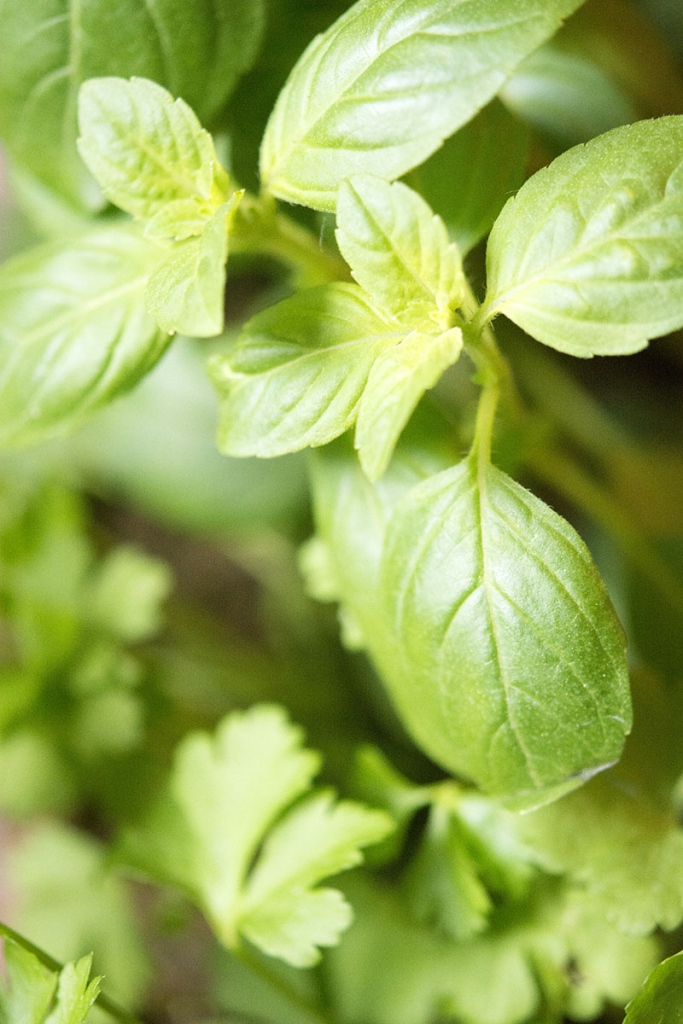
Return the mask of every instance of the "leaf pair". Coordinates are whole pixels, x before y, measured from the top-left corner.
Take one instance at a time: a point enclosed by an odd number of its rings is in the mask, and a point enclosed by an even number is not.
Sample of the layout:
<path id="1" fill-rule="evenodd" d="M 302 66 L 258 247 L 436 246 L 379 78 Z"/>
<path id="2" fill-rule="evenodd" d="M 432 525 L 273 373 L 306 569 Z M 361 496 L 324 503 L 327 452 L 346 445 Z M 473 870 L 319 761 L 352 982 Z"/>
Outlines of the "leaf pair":
<path id="1" fill-rule="evenodd" d="M 219 727 L 215 738 L 199 733 L 186 737 L 178 752 L 168 794 L 145 827 L 129 835 L 123 847 L 126 858 L 146 871 L 182 887 L 203 909 L 221 941 L 235 950 L 244 936 L 264 951 L 299 967 L 308 966 L 319 960 L 318 947 L 334 945 L 352 918 L 349 906 L 337 890 L 317 887 L 321 880 L 361 862 L 360 848 L 384 838 L 393 826 L 386 815 L 349 802 L 335 803 L 330 792 L 319 792 L 295 803 L 308 791 L 321 763 L 317 754 L 301 748 L 301 733 L 276 706 L 258 706 L 247 712 L 230 714 Z"/>
<path id="2" fill-rule="evenodd" d="M 421 197 L 401 183 L 391 184 L 369 175 L 357 175 L 340 188 L 337 239 L 359 285 L 336 284 L 300 293 L 253 318 L 230 353 L 215 358 L 211 370 L 221 398 L 219 445 L 226 454 L 272 456 L 328 442 L 356 423 L 356 442 L 364 469 L 373 480 L 383 474 L 399 435 L 421 397 L 459 357 L 462 346 L 461 330 L 452 326 L 453 313 L 462 301 L 464 289 L 460 257 L 440 218 L 435 216 Z"/>

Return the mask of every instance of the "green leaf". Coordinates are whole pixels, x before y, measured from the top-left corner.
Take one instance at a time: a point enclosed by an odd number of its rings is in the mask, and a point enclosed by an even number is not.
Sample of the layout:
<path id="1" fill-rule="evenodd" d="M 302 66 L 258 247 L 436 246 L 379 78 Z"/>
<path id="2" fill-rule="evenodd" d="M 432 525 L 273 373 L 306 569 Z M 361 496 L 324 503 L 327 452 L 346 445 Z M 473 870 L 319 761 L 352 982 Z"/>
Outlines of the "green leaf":
<path id="1" fill-rule="evenodd" d="M 111 870 L 110 849 L 88 836 L 62 823 L 44 820 L 33 824 L 7 851 L 6 879 L 17 903 L 13 924 L 59 961 L 69 961 L 81 957 L 85 950 L 92 950 L 97 973 L 106 977 L 107 989 L 116 999 L 133 1004 L 139 1000 L 149 980 L 149 960 L 134 913 L 132 893 L 128 885 Z"/>
<path id="2" fill-rule="evenodd" d="M 59 976 L 56 1005 L 46 1019 L 45 1024 L 83 1024 L 99 992 L 100 978 L 94 978 L 88 984 L 92 960 L 92 956 L 86 956 L 77 962 L 66 964 Z"/>
<path id="3" fill-rule="evenodd" d="M 658 926 L 671 930 L 683 920 L 683 832 L 676 824 L 669 810 L 661 810 L 607 775 L 561 801 L 519 819 L 518 833 L 535 861 L 546 870 L 566 874 L 587 890 L 593 904 L 622 931 L 632 934 L 647 934 Z"/>
<path id="4" fill-rule="evenodd" d="M 4 1009 L 7 1024 L 43 1024 L 49 1011 L 57 984 L 57 979 L 54 974 L 41 964 L 35 956 L 19 945 L 4 939 L 4 957 L 7 970 L 8 984 L 6 992 L 0 983 L 0 1010 Z"/>
<path id="5" fill-rule="evenodd" d="M 229 227 L 243 192 L 234 193 L 228 202 L 221 205 L 205 226 L 199 238 L 191 238 L 177 244 L 167 260 L 157 267 L 150 279 L 146 294 L 147 308 L 161 328 L 170 333 L 176 332 L 195 337 L 214 336 L 222 332 L 224 320 L 224 299 Z"/>
<path id="6" fill-rule="evenodd" d="M 549 140 L 555 152 L 592 138 L 616 127 L 638 120 L 638 111 L 630 98 L 609 75 L 586 54 L 568 52 L 550 42 L 525 59 L 502 90 L 501 98 L 518 115 L 529 121 L 545 140 Z"/>
<path id="7" fill-rule="evenodd" d="M 33 442 L 76 428 L 90 413 L 133 386 L 159 359 L 169 342 L 145 310 L 144 297 L 147 281 L 162 251 L 125 226 L 99 228 L 72 241 L 67 248 L 59 243 L 50 244 L 17 257 L 0 268 L 0 443 L 7 445 Z"/>
<path id="8" fill-rule="evenodd" d="M 439 213 L 464 257 L 489 231 L 507 199 L 522 185 L 529 146 L 529 131 L 524 122 L 510 114 L 500 102 L 493 100 L 470 122 L 449 139 L 418 169 L 410 174 L 410 180 L 434 209 Z"/>
<path id="9" fill-rule="evenodd" d="M 190 104 L 202 120 L 208 122 L 219 112 L 240 74 L 252 64 L 263 24 L 263 0 L 155 0 L 154 5 L 141 0 L 90 0 L 86 5 L 75 0 L 38 0 L 27 5 L 20 0 L 2 0 L 3 57 L 0 73 L 0 132 L 12 156 L 41 180 L 77 203 L 95 208 L 101 204 L 101 196 L 76 151 L 78 89 L 84 80 L 102 75 L 143 76 L 157 81 Z"/>
<path id="10" fill-rule="evenodd" d="M 171 572 L 166 564 L 145 554 L 132 546 L 123 545 L 114 549 L 103 563 L 87 595 L 87 611 L 89 619 L 126 642 L 139 642 L 152 636 L 160 629 L 162 621 L 162 605 L 172 587 Z"/>
<path id="11" fill-rule="evenodd" d="M 327 211 L 335 208 L 337 188 L 343 179 L 356 172 L 370 172 L 392 180 L 422 162 L 496 94 L 517 63 L 557 30 L 561 22 L 581 4 L 580 0 L 519 0 L 511 10 L 509 0 L 408 0 L 398 7 L 389 0 L 361 0 L 322 35 L 314 39 L 295 67 L 276 104 L 265 133 L 261 154 L 261 174 L 265 187 L 277 197 Z"/>
<path id="12" fill-rule="evenodd" d="M 181 239 L 200 233 L 218 206 L 226 199 L 227 177 L 217 160 L 212 138 L 203 128 L 191 108 L 181 99 L 174 100 L 169 92 L 152 81 L 109 77 L 90 80 L 81 87 L 79 98 L 79 152 L 108 199 L 137 219 L 149 222 L 146 233 L 151 237 L 174 237 Z"/>
<path id="13" fill-rule="evenodd" d="M 377 480 L 386 470 L 397 440 L 423 394 L 435 385 L 448 367 L 457 361 L 462 350 L 462 333 L 459 328 L 453 328 L 435 336 L 412 331 L 402 342 L 379 355 L 372 367 L 358 409 L 355 442 L 363 469 L 371 480 Z"/>
<path id="14" fill-rule="evenodd" d="M 627 1006 L 624 1024 L 681 1024 L 683 1020 L 683 953 L 678 953 L 659 964 L 649 975 L 641 991 Z"/>
<path id="15" fill-rule="evenodd" d="M 683 117 L 672 116 L 616 129 L 582 147 L 573 148 L 530 179 L 504 209 L 491 233 L 487 258 L 489 289 L 484 311 L 490 317 L 501 311 L 542 343 L 577 356 L 631 353 L 643 348 L 649 340 L 683 325 Z"/>
<path id="16" fill-rule="evenodd" d="M 309 788 L 321 762 L 316 754 L 301 748 L 301 731 L 290 724 L 281 708 L 259 705 L 249 711 L 228 716 L 219 727 L 215 739 L 200 733 L 188 735 L 178 751 L 168 800 L 160 805 L 146 829 L 127 838 L 127 855 L 136 865 L 185 888 L 204 910 L 222 943 L 234 949 L 243 933 L 264 951 L 297 966 L 308 966 L 319 959 L 318 945 L 333 945 L 350 922 L 350 909 L 336 890 L 316 889 L 318 881 L 360 862 L 359 848 L 383 838 L 392 827 L 386 815 L 347 802 L 332 806 L 329 794 L 314 796 L 281 816 Z"/>
<path id="17" fill-rule="evenodd" d="M 88 982 L 93 957 L 87 955 L 77 962 L 67 963 L 57 975 L 42 965 L 36 956 L 16 943 L 6 939 L 4 943 L 4 953 L 7 966 L 9 986 L 5 994 L 0 985 L 0 1012 L 5 1008 L 7 1024 L 83 1024 L 98 994 L 101 978 L 97 977 Z"/>
<path id="18" fill-rule="evenodd" d="M 336 284 L 300 292 L 257 315 L 248 323 L 236 345 L 224 355 L 215 356 L 210 365 L 211 374 L 218 391 L 221 409 L 218 436 L 219 449 L 229 455 L 271 457 L 310 446 L 325 444 L 346 430 L 354 421 L 359 400 L 373 363 L 379 354 L 403 336 L 385 322 L 356 285 Z"/>
<path id="19" fill-rule="evenodd" d="M 322 793 L 294 809 L 270 833 L 244 893 L 240 927 L 249 940 L 271 955 L 280 957 L 299 967 L 311 966 L 319 959 L 318 947 L 335 945 L 352 920 L 351 909 L 337 890 L 313 888 L 323 879 L 357 865 L 363 860 L 359 849 L 383 838 L 390 829 L 387 818 L 350 801 L 333 804 L 332 794 Z"/>
<path id="20" fill-rule="evenodd" d="M 390 184 L 380 178 L 366 174 L 353 176 L 340 186 L 337 210 L 337 240 L 342 254 L 350 265 L 355 279 L 382 311 L 391 314 L 410 326 L 426 330 L 428 326 L 449 327 L 452 321 L 452 311 L 461 304 L 464 294 L 464 283 L 459 252 L 449 240 L 445 226 L 418 194 L 400 182 Z"/>
<path id="21" fill-rule="evenodd" d="M 586 547 L 569 524 L 499 470 L 470 459 L 414 488 L 398 505 L 389 521 L 383 554 L 383 588 L 388 634 L 380 643 L 380 665 L 386 663 L 385 679 L 405 725 L 422 748 L 443 766 L 476 782 L 485 791 L 523 799 L 541 799 L 552 787 L 577 785 L 618 758 L 631 722 L 624 635 Z"/>

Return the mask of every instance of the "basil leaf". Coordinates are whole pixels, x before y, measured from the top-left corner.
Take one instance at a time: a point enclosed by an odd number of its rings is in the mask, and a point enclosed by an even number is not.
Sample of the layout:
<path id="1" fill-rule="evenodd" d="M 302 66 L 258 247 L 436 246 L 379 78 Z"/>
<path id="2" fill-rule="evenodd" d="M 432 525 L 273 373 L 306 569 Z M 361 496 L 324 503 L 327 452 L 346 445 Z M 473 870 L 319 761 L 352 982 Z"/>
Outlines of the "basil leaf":
<path id="1" fill-rule="evenodd" d="M 508 197 L 522 185 L 529 146 L 529 131 L 525 123 L 511 114 L 495 99 L 470 122 L 444 143 L 410 178 L 430 205 L 439 213 L 464 257 L 488 233 Z"/>
<path id="2" fill-rule="evenodd" d="M 382 351 L 402 338 L 379 316 L 356 285 L 334 284 L 298 293 L 259 314 L 246 325 L 244 333 L 232 350 L 211 360 L 211 374 L 219 393 L 221 410 L 217 444 L 223 453 L 236 456 L 255 455 L 268 457 L 326 443 L 345 431 L 354 421 L 359 400 L 373 362 Z"/>
<path id="3" fill-rule="evenodd" d="M 91 0 L 86 4 L 71 0 L 3 0 L 0 9 L 3 31 L 3 59 L 0 65 L 0 132 L 11 155 L 44 182 L 78 203 L 97 208 L 102 199 L 76 153 L 76 100 L 80 84 L 88 78 L 107 75 L 144 76 L 160 82 L 191 105 L 202 121 L 209 122 L 226 100 L 239 76 L 251 65 L 259 41 L 263 18 L 263 0 L 155 0 L 154 5 L 142 0 Z"/>
<path id="4" fill-rule="evenodd" d="M 683 116 L 672 116 L 616 129 L 584 146 L 570 150 L 532 178 L 506 206 L 491 232 L 487 259 L 489 288 L 485 309 L 489 317 L 502 312 L 538 340 L 561 351 L 585 357 L 597 354 L 626 354 L 643 349 L 648 340 L 683 326 Z"/>
<path id="5" fill-rule="evenodd" d="M 474 781 L 487 792 L 525 798 L 557 786 L 576 786 L 618 757 L 631 723 L 624 635 L 588 551 L 573 529 L 539 500 L 494 467 L 482 467 L 472 458 L 416 487 L 397 506 L 388 524 L 383 555 L 382 583 L 389 635 L 384 644 L 392 652 L 386 681 L 406 726 L 423 749 L 443 766 Z"/>
<path id="6" fill-rule="evenodd" d="M 397 440 L 423 394 L 435 385 L 448 367 L 457 361 L 462 350 L 462 333 L 458 327 L 435 336 L 412 331 L 400 344 L 382 352 L 372 367 L 359 406 L 355 437 L 355 443 L 363 469 L 371 480 L 376 480 L 385 472 Z"/>
<path id="7" fill-rule="evenodd" d="M 265 132 L 261 155 L 261 173 L 266 189 L 282 199 L 324 210 L 334 210 L 339 183 L 351 174 L 366 171 L 393 180 L 422 162 L 496 94 L 518 62 L 555 32 L 563 19 L 580 6 L 581 0 L 517 0 L 512 9 L 508 0 L 406 0 L 398 6 L 390 0 L 360 0 L 325 33 L 313 40 L 293 70 L 277 102 Z"/>
<path id="8" fill-rule="evenodd" d="M 205 337 L 219 334 L 223 330 L 224 312 L 224 299 L 229 225 L 242 193 L 235 193 L 229 202 L 219 208 L 205 227 L 200 237 L 179 242 L 168 259 L 155 270 L 150 279 L 146 294 L 147 308 L 161 328 L 170 333 L 176 332 L 195 337 Z"/>
<path id="9" fill-rule="evenodd" d="M 137 219 L 152 222 L 150 233 L 155 236 L 184 238 L 201 232 L 203 226 L 226 195 L 220 185 L 227 185 L 227 177 L 218 163 L 212 138 L 203 128 L 191 108 L 179 98 L 175 100 L 167 90 L 149 80 L 136 78 L 129 80 L 111 77 L 90 80 L 82 86 L 79 96 L 79 152 L 108 199 Z"/>
<path id="10" fill-rule="evenodd" d="M 649 975 L 642 989 L 626 1008 L 625 1024 L 683 1024 L 683 1000 L 681 996 L 683 989 L 683 953 L 678 953 L 660 963 Z"/>
<path id="11" fill-rule="evenodd" d="M 450 325 L 452 310 L 462 302 L 464 286 L 460 257 L 456 247 L 450 243 L 445 225 L 432 211 L 422 197 L 401 182 L 391 184 L 372 175 L 356 175 L 340 186 L 337 213 L 337 240 L 342 254 L 352 268 L 353 276 L 382 310 L 418 328 L 426 326 L 425 319 L 446 328 Z"/>
<path id="12" fill-rule="evenodd" d="M 5 264 L 0 271 L 0 444 L 21 444 L 32 442 L 75 428 L 89 413 L 130 388 L 156 363 L 169 343 L 169 336 L 161 332 L 146 311 L 143 299 L 149 276 L 163 251 L 125 226 L 98 229 L 73 240 L 67 248 L 54 242 L 22 255 Z"/>

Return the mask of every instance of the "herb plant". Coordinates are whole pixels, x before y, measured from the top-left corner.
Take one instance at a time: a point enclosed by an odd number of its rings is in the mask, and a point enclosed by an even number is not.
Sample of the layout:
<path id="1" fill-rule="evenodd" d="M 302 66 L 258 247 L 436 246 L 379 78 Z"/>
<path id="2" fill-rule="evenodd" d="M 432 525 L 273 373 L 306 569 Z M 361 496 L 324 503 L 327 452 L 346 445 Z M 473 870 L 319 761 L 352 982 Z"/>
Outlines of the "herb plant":
<path id="1" fill-rule="evenodd" d="M 302 7 L 287 0 L 1 1 L 0 124 L 14 196 L 15 240 L 0 271 L 0 819 L 6 835 L 0 904 L 5 967 L 0 996 L 1 1024 L 79 1024 L 105 1014 L 120 1021 L 263 1021 L 275 1024 L 547 1024 L 598 1019 L 638 1024 L 683 1021 L 682 636 L 683 605 L 680 335 L 683 324 L 683 75 L 656 24 L 675 42 L 683 27 L 675 5 L 604 0 L 328 0 Z"/>

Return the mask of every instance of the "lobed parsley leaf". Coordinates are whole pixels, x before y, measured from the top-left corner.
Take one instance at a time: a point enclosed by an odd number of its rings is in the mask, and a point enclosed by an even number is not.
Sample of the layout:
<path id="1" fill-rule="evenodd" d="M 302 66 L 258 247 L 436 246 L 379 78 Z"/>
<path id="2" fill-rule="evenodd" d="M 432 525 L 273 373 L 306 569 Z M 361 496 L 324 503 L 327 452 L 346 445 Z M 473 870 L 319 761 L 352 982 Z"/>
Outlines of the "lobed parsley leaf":
<path id="1" fill-rule="evenodd" d="M 500 311 L 542 343 L 576 356 L 628 354 L 643 349 L 649 340 L 683 326 L 683 117 L 671 116 L 617 128 L 583 146 L 571 149 L 530 179 L 504 209 L 491 232 L 487 254 L 488 288 L 485 309 L 490 318 Z"/>
<path id="2" fill-rule="evenodd" d="M 281 708 L 261 705 L 246 712 L 230 714 L 218 728 L 215 738 L 199 733 L 188 735 L 178 751 L 168 794 L 145 827 L 126 837 L 123 855 L 142 869 L 182 887 L 202 908 L 223 944 L 236 949 L 242 934 L 266 952 L 301 968 L 319 960 L 319 946 L 334 945 L 352 918 L 349 907 L 337 890 L 316 888 L 322 879 L 361 862 L 360 848 L 383 838 L 392 828 L 387 815 L 346 801 L 334 805 L 329 794 L 317 794 L 291 808 L 292 803 L 308 791 L 321 761 L 315 753 L 301 748 L 301 731 L 290 724 Z"/>

